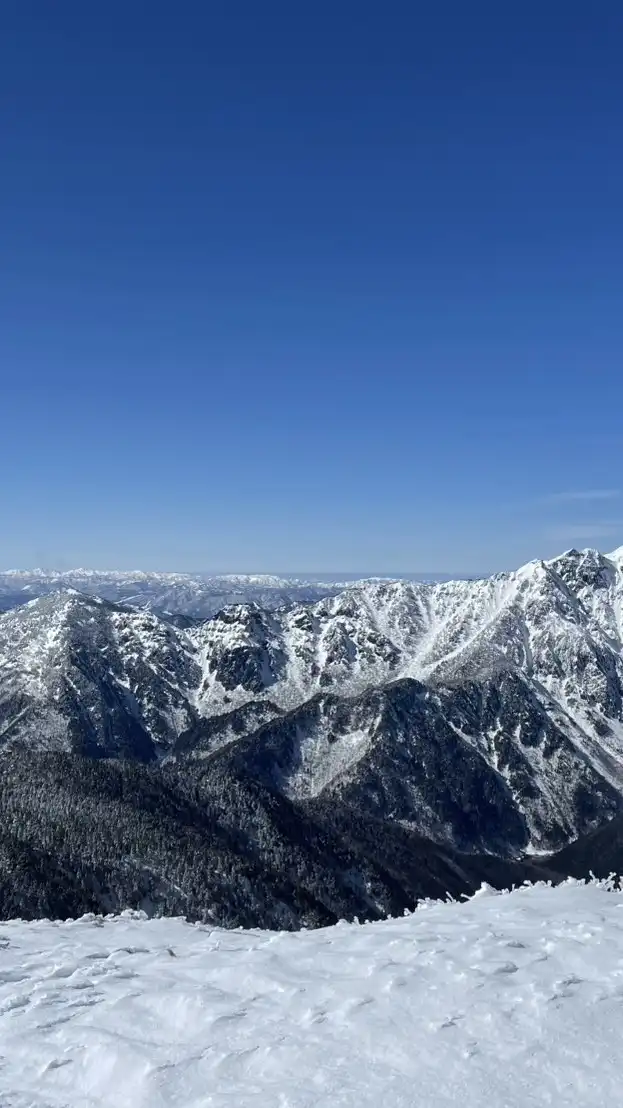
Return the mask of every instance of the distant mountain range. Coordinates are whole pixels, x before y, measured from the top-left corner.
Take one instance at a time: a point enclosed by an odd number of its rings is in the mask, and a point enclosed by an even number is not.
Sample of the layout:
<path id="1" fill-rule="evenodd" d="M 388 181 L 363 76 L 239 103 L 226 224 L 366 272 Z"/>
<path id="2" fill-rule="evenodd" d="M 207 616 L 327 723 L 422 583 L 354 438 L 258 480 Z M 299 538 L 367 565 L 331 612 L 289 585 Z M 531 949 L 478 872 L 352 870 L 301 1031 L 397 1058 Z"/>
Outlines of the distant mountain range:
<path id="1" fill-rule="evenodd" d="M 301 580 L 270 575 L 207 575 L 147 572 L 99 571 L 77 569 L 68 571 L 16 570 L 0 572 L 0 609 L 8 609 L 27 602 L 32 599 L 71 589 L 114 602 L 160 613 L 174 613 L 199 619 L 209 618 L 227 604 L 254 602 L 269 608 L 296 602 L 310 602 L 338 592 L 344 585 L 328 581 Z"/>
<path id="2" fill-rule="evenodd" d="M 301 577 L 260 574 L 190 574 L 150 572 L 100 571 L 81 569 L 54 571 L 36 570 L 11 570 L 0 572 L 0 611 L 16 607 L 36 598 L 72 589 L 85 594 L 161 614 L 206 620 L 228 604 L 254 603 L 269 609 L 293 603 L 308 603 L 333 595 L 363 579 L 351 574 L 330 576 L 326 574 Z M 398 575 L 396 579 L 427 581 L 450 580 L 451 576 L 442 574 Z M 393 577 L 367 575 L 365 580 L 387 580 Z"/>
<path id="3" fill-rule="evenodd" d="M 583 839 L 623 811 L 623 549 L 606 556 L 594 550 L 573 551 L 486 579 L 439 582 L 371 581 L 313 596 L 316 585 L 271 578 L 196 578 L 148 574 L 7 575 L 22 604 L 0 616 L 0 916 L 15 899 L 24 914 L 44 912 L 52 901 L 86 911 L 85 904 L 144 904 L 201 918 L 287 926 L 327 921 L 341 914 L 379 915 L 410 905 L 424 889 L 468 891 L 486 870 L 503 883 L 561 850 L 559 869 L 573 870 L 567 853 L 584 850 Z M 203 621 L 199 615 L 219 597 L 257 589 L 262 601 L 228 604 Z M 26 586 L 42 594 L 24 605 Z"/>

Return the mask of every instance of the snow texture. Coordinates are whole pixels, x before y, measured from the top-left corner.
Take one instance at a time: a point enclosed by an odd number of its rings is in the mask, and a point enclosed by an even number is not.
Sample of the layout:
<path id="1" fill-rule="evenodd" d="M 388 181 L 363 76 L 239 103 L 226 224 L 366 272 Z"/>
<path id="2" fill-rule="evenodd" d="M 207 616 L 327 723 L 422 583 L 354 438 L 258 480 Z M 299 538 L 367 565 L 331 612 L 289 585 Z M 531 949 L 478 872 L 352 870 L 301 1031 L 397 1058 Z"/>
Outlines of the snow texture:
<path id="1" fill-rule="evenodd" d="M 67 921 L 0 924 L 0 1102 L 3 1108 L 373 1108 L 450 1108 L 533 1108 L 544 1105 L 603 1108 L 621 1103 L 620 1053 L 623 1006 L 623 895 L 604 884 L 567 883 L 555 889 L 541 884 L 498 895 L 485 886 L 469 903 L 423 904 L 412 916 L 371 925 L 348 924 L 311 932 L 220 931 L 174 919 L 142 919 L 138 913 Z"/>

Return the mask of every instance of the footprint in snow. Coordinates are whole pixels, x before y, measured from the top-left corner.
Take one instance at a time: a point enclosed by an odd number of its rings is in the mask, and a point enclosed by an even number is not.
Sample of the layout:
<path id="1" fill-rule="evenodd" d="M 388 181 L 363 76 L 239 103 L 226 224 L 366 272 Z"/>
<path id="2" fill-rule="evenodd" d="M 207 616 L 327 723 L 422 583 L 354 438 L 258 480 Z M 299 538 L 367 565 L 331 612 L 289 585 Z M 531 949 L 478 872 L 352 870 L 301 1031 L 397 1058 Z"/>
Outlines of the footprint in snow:
<path id="1" fill-rule="evenodd" d="M 518 967 L 512 960 L 507 962 L 486 964 L 472 967 L 476 972 L 484 976 L 490 976 L 511 975 L 518 971 Z"/>
<path id="2" fill-rule="evenodd" d="M 574 996 L 574 988 L 582 983 L 582 979 L 573 974 L 553 983 L 554 992 L 550 998 L 550 1002 L 560 999 L 568 998 Z"/>
<path id="3" fill-rule="evenodd" d="M 28 995 L 24 994 L 20 994 L 9 998 L 0 1005 L 0 1016 L 11 1011 L 17 1011 L 28 1006 L 30 999 Z"/>
<path id="4" fill-rule="evenodd" d="M 19 970 L 9 970 L 7 971 L 0 971 L 0 984 L 18 983 L 23 980 L 27 979 L 28 975 L 23 973 Z"/>
<path id="5" fill-rule="evenodd" d="M 314 1024 L 319 1024 L 325 1022 L 327 1018 L 327 1012 L 323 1009 L 315 1011 L 313 1010 L 309 1010 L 304 1013 L 300 1021 L 303 1026 Z"/>
<path id="6" fill-rule="evenodd" d="M 49 1071 L 61 1068 L 72 1063 L 72 1059 L 68 1058 L 64 1059 L 57 1058 L 52 1060 L 44 1066 L 41 1072 L 41 1076 L 45 1075 Z"/>
<path id="7" fill-rule="evenodd" d="M 45 980 L 56 979 L 62 979 L 71 977 L 77 971 L 77 967 L 75 963 L 69 964 L 62 964 L 54 967 L 49 973 L 45 975 Z"/>

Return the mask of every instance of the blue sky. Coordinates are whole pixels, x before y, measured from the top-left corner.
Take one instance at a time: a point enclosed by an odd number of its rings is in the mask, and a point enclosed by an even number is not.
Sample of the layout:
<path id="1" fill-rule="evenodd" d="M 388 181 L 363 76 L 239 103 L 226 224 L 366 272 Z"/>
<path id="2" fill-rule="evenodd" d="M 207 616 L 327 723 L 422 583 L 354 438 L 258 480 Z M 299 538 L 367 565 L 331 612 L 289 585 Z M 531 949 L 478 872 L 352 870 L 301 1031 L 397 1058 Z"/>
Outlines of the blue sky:
<path id="1" fill-rule="evenodd" d="M 507 567 L 575 545 L 610 549 L 623 543 L 622 410 L 623 8 L 620 3 L 395 3 L 155 2 L 12 0 L 0 12 L 0 381 L 0 565 L 283 571 L 483 572 Z"/>

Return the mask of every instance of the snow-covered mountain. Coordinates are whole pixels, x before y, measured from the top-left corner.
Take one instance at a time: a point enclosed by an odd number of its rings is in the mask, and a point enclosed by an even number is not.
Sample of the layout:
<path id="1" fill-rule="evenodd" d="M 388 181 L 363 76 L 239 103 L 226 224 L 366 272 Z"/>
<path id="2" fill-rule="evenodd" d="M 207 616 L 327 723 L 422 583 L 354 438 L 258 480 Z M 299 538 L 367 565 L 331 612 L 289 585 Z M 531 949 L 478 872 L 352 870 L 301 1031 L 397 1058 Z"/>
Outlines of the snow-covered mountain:
<path id="1" fill-rule="evenodd" d="M 207 619 L 227 604 L 251 602 L 270 608 L 290 603 L 315 601 L 340 590 L 338 583 L 291 579 L 268 575 L 196 575 L 175 573 L 102 571 L 76 569 L 67 571 L 19 570 L 0 572 L 0 610 L 14 607 L 35 598 L 70 589 L 119 603 L 160 613 L 173 613 L 199 619 Z"/>
<path id="2" fill-rule="evenodd" d="M 52 593 L 0 616 L 0 743 L 46 750 L 70 750 L 95 756 L 125 755 L 149 761 L 160 750 L 168 752 L 177 735 L 187 729 L 196 717 L 191 692 L 202 678 L 192 643 L 174 627 L 150 613 L 121 608 L 106 601 L 72 591 Z"/>
<path id="3" fill-rule="evenodd" d="M 261 731 L 262 741 L 246 745 L 253 764 L 292 796 L 365 795 L 371 811 L 412 823 L 439 840 L 447 831 L 452 842 L 498 850 L 503 843 L 542 851 L 563 843 L 616 809 L 623 789 L 623 551 L 606 556 L 589 550 L 571 551 L 551 561 L 530 563 L 516 572 L 482 580 L 432 584 L 393 582 L 365 584 L 310 606 L 268 613 L 253 607 L 228 609 L 195 631 L 204 677 L 196 699 L 201 717 L 226 710 L 239 723 L 236 707 L 266 697 L 284 713 Z M 220 740 L 213 721 L 196 729 L 197 748 L 213 750 Z M 221 734 L 231 739 L 229 721 Z"/>
<path id="4" fill-rule="evenodd" d="M 0 616 L 0 740 L 5 748 L 72 750 L 97 756 L 125 755 L 148 761 L 164 757 L 200 761 L 206 772 L 232 772 L 331 815 L 339 807 L 398 823 L 458 848 L 511 854 L 556 849 L 620 810 L 623 796 L 623 550 L 606 556 L 590 549 L 527 565 L 516 572 L 476 581 L 362 583 L 319 601 L 271 610 L 254 603 L 227 607 L 206 623 L 179 628 L 149 612 L 133 610 L 74 592 L 53 593 Z"/>
<path id="5" fill-rule="evenodd" d="M 398 581 L 363 583 L 310 606 L 294 606 L 285 611 L 267 612 L 252 604 L 225 610 L 197 630 L 193 639 L 203 651 L 205 678 L 200 697 L 207 713 L 268 693 L 272 699 L 292 707 L 319 690 L 332 689 L 351 694 L 403 677 L 452 686 L 508 670 L 519 671 L 539 685 L 539 695 L 550 694 L 580 726 L 598 727 L 602 721 L 620 716 L 623 636 L 623 549 L 607 556 L 593 550 L 571 551 L 549 562 L 532 562 L 517 571 L 480 580 L 427 583 Z M 616 742 L 613 752 L 618 758 L 623 750 Z"/>

